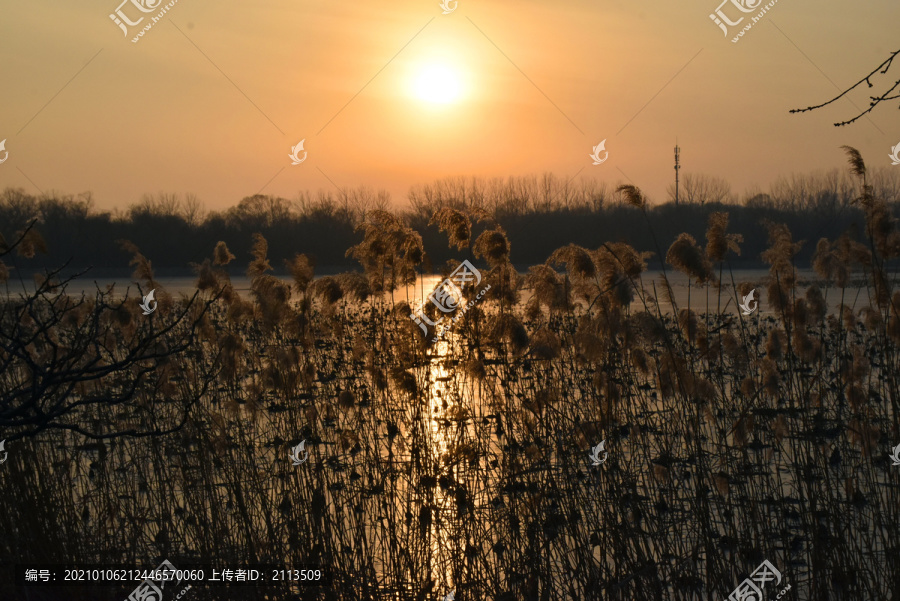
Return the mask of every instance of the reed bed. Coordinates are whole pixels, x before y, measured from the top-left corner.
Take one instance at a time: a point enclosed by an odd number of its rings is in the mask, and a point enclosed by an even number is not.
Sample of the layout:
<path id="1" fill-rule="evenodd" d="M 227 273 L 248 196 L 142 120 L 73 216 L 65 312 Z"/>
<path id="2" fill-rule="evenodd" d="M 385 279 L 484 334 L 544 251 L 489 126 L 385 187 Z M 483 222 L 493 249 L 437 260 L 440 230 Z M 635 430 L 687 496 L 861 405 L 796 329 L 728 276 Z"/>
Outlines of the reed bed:
<path id="1" fill-rule="evenodd" d="M 740 250 L 740 239 L 727 233 L 727 214 L 711 217 L 705 249 L 685 234 L 656 254 L 693 281 L 689 306 L 677 306 L 667 278 L 647 280 L 645 254 L 619 242 L 594 249 L 566 246 L 522 277 L 509 264 L 509 243 L 496 223 L 474 238 L 472 219 L 489 219 L 446 208 L 434 216 L 452 244 L 480 262 L 489 291 L 439 343 L 424 337 L 395 289 L 413 283 L 423 258 L 419 236 L 385 211 L 369 214 L 361 244 L 347 252 L 359 259 L 366 273 L 315 278 L 311 261 L 300 255 L 289 264 L 293 285 L 272 276 L 264 238 L 255 239 L 249 298 L 234 292 L 224 267 L 234 259 L 223 243 L 198 271 L 197 295 L 168 300 L 150 321 L 139 315 L 134 298 L 117 303 L 103 290 L 86 310 L 72 301 L 62 309 L 54 345 L 88 321 L 111 313 L 120 354 L 161 329 L 190 343 L 139 361 L 126 373 L 105 373 L 68 396 L 133 392 L 127 403 L 100 403 L 62 418 L 120 431 L 149 432 L 171 422 L 174 431 L 157 435 L 93 437 L 65 428 L 46 428 L 18 439 L 0 473 L 4 495 L 0 562 L 117 563 L 154 568 L 165 557 L 175 564 L 323 566 L 332 577 L 328 587 L 193 588 L 187 599 L 439 599 L 455 588 L 457 599 L 531 599 L 692 600 L 724 598 L 765 559 L 781 570 L 787 599 L 890 599 L 900 587 L 898 470 L 887 455 L 900 440 L 898 359 L 900 300 L 889 265 L 900 255 L 900 234 L 882 204 L 870 195 L 861 158 L 853 163 L 869 225 L 866 239 L 820 240 L 814 265 L 822 281 L 799 285 L 792 260 L 799 247 L 785 227 L 771 223 L 767 281 L 737 284 L 726 256 Z M 26 356 L 48 352 L 49 338 L 14 356 L 6 344 L 0 386 L 11 391 L 33 383 Z M 747 317 L 725 309 L 736 300 L 722 296 L 726 279 L 743 293 L 765 288 L 765 312 Z M 28 336 L 20 302 L 3 305 L 4 339 Z M 861 280 L 869 305 L 857 312 L 843 305 L 852 279 Z M 59 290 L 34 302 L 35 324 L 66 295 Z M 116 592 L 67 589 L 65 598 L 125 598 Z M 304 439 L 311 459 L 298 467 L 287 459 L 288 450 Z M 605 439 L 608 461 L 593 467 L 587 453 Z M 134 249 L 138 274 L 152 286 L 150 263 Z M 624 189 L 636 211 L 644 207 L 639 189 Z M 3 598 L 24 598 L 22 590 L 2 583 Z M 827 289 L 839 289 L 842 299 L 826 298 Z M 519 291 L 528 287 L 530 299 L 519 303 Z"/>

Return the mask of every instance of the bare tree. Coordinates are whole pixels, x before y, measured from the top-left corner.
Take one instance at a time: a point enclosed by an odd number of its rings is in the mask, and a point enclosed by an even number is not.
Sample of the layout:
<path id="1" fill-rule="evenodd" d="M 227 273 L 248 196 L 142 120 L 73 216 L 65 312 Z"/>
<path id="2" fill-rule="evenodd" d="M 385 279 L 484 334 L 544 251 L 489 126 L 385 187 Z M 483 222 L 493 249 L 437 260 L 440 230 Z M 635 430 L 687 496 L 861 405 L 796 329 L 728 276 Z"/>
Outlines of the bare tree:
<path id="1" fill-rule="evenodd" d="M 683 175 L 679 200 L 687 204 L 693 204 L 702 205 L 708 203 L 722 203 L 734 200 L 730 185 L 725 179 L 701 174 L 688 174 Z M 667 190 L 670 201 L 674 202 L 675 194 L 674 184 L 670 184 Z"/>
<path id="2" fill-rule="evenodd" d="M 254 231 L 269 227 L 279 222 L 286 223 L 290 221 L 291 215 L 291 203 L 283 198 L 260 194 L 243 198 L 237 205 L 229 208 L 225 213 L 226 222 L 233 226 L 244 226 L 247 230 Z"/>
<path id="3" fill-rule="evenodd" d="M 769 194 L 778 208 L 794 211 L 818 211 L 824 214 L 833 213 L 849 206 L 854 198 L 854 183 L 848 174 L 842 170 L 833 169 L 825 172 L 804 173 L 781 176 L 770 185 Z"/>
<path id="4" fill-rule="evenodd" d="M 204 219 L 206 211 L 201 200 L 194 193 L 188 193 L 185 197 L 181 204 L 180 214 L 188 224 L 195 227 L 201 225 Z"/>
<path id="5" fill-rule="evenodd" d="M 0 304 L 0 438 L 12 441 L 34 436 L 45 430 L 67 430 L 92 439 L 164 435 L 181 429 L 188 419 L 189 412 L 216 379 L 217 362 L 214 358 L 198 370 L 189 369 L 184 358 L 195 346 L 197 334 L 214 299 L 199 301 L 197 295 L 178 303 L 160 297 L 159 306 L 167 308 L 163 315 L 141 316 L 137 299 L 116 297 L 111 290 L 97 290 L 96 295 L 75 297 L 66 294 L 66 287 L 76 276 L 58 281 L 60 269 L 35 278 L 36 288 L 15 298 L 8 294 Z M 41 243 L 31 224 L 13 243 L 0 249 L 0 263 L 13 252 L 28 258 Z"/>

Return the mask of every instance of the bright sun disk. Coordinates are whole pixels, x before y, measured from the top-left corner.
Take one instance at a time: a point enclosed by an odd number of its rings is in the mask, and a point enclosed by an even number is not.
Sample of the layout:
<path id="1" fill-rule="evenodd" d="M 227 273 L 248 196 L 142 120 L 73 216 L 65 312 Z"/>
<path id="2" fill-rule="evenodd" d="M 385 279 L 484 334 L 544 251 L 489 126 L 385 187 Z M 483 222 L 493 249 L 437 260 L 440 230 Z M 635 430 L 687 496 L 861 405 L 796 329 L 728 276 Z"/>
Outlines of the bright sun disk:
<path id="1" fill-rule="evenodd" d="M 427 102 L 438 104 L 446 104 L 456 101 L 461 95 L 461 87 L 460 80 L 456 72 L 443 65 L 429 65 L 419 72 L 414 83 L 414 92 L 418 98 Z"/>

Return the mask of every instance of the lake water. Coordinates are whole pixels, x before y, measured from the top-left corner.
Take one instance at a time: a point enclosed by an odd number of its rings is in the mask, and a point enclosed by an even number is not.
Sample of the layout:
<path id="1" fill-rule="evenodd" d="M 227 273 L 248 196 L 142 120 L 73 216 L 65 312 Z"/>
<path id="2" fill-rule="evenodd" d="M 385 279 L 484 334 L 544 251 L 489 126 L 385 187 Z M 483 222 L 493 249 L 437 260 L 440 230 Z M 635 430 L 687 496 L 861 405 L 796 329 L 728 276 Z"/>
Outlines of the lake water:
<path id="1" fill-rule="evenodd" d="M 715 286 L 701 287 L 690 283 L 688 277 L 669 270 L 668 277 L 679 309 L 689 307 L 698 312 L 716 312 L 718 307 L 723 311 L 736 314 L 740 312 L 737 306 L 739 299 L 733 288 L 729 274 L 723 274 L 723 287 L 719 291 Z M 119 295 L 139 295 L 137 283 L 123 279 L 92 279 L 84 278 L 71 282 L 67 290 L 71 295 L 91 294 L 114 285 L 114 292 Z M 759 303 L 759 315 L 772 315 L 765 302 L 765 284 L 770 273 L 765 269 L 733 271 L 734 284 L 738 286 L 748 281 L 757 288 L 754 299 Z M 442 279 L 440 275 L 426 275 L 420 277 L 415 285 L 394 292 L 393 297 L 396 302 L 420 300 L 427 296 Z M 169 294 L 191 296 L 195 290 L 196 277 L 162 277 L 157 280 Z M 845 291 L 843 302 L 856 312 L 870 304 L 868 289 L 855 285 Z M 652 296 L 654 283 L 662 307 L 671 309 L 671 305 L 663 294 L 660 284 L 661 271 L 649 271 L 644 274 L 643 285 L 648 294 Z M 812 269 L 797 270 L 798 294 L 804 294 L 808 285 L 820 281 Z M 841 290 L 837 288 L 822 288 L 830 312 L 834 312 L 841 303 Z M 250 290 L 250 279 L 244 276 L 232 277 L 232 285 L 243 295 L 248 295 Z M 23 285 L 11 281 L 6 292 L 11 296 L 17 296 L 22 290 L 33 291 L 34 283 L 27 280 Z M 521 303 L 527 302 L 531 296 L 530 290 L 522 290 L 520 296 Z M 644 309 L 640 299 L 636 298 L 632 305 L 633 312 Z M 280 277 L 287 283 L 291 283 L 290 277 Z"/>

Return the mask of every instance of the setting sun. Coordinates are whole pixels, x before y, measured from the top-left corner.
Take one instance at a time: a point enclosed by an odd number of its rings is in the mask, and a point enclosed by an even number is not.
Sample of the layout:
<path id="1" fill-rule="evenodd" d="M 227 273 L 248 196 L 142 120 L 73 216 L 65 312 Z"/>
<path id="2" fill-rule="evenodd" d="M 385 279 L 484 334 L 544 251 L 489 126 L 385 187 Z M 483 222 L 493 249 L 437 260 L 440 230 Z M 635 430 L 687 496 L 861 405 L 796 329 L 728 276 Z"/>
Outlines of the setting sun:
<path id="1" fill-rule="evenodd" d="M 446 104 L 454 102 L 459 99 L 462 93 L 462 86 L 457 72 L 445 65 L 433 64 L 421 68 L 416 75 L 413 85 L 413 89 L 416 97 L 427 102 L 435 104 Z"/>

